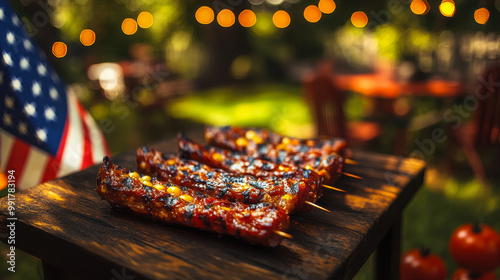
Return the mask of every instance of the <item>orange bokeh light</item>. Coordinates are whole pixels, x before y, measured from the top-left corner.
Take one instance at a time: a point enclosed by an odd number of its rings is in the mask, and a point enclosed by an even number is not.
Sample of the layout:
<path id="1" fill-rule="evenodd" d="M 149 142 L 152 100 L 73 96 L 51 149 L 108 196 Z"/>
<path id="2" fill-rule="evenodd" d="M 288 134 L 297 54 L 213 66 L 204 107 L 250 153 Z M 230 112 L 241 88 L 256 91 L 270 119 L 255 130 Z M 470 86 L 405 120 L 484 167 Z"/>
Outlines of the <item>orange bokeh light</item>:
<path id="1" fill-rule="evenodd" d="M 281 28 L 285 28 L 290 25 L 291 20 L 289 14 L 285 11 L 281 10 L 277 10 L 279 11 L 275 12 L 272 18 L 273 23 L 276 27 Z"/>
<path id="2" fill-rule="evenodd" d="M 153 23 L 153 15 L 150 13 L 146 11 L 144 11 L 140 13 L 137 18 L 137 22 L 139 26 L 140 27 L 145 29 L 151 27 Z"/>
<path id="3" fill-rule="evenodd" d="M 196 20 L 201 24 L 210 24 L 214 19 L 214 12 L 210 7 L 206 6 L 202 6 L 196 11 L 195 16 Z"/>
<path id="4" fill-rule="evenodd" d="M 328 14 L 332 13 L 336 8 L 336 3 L 332 0 L 320 0 L 318 4 L 318 6 L 319 10 L 323 13 Z"/>
<path id="5" fill-rule="evenodd" d="M 413 0 L 410 5 L 410 8 L 413 13 L 417 15 L 424 15 L 428 13 L 430 9 L 430 6 L 427 0 Z"/>
<path id="6" fill-rule="evenodd" d="M 443 16 L 448 17 L 453 17 L 455 13 L 456 9 L 456 8 L 455 4 L 453 0 L 443 0 L 440 5 L 439 8 L 440 11 Z"/>
<path id="7" fill-rule="evenodd" d="M 477 23 L 482 24 L 486 24 L 486 23 L 489 19 L 490 15 L 489 10 L 485 8 L 478 8 L 474 13 L 474 18 Z"/>
<path id="8" fill-rule="evenodd" d="M 256 16 L 254 12 L 252 10 L 246 9 L 247 10 L 243 10 L 239 15 L 238 20 L 240 24 L 244 27 L 252 27 L 256 22 Z"/>
<path id="9" fill-rule="evenodd" d="M 224 9 L 220 11 L 217 16 L 217 21 L 220 26 L 224 27 L 228 27 L 232 26 L 235 22 L 235 16 L 233 12 L 231 10 L 227 9 Z"/>
<path id="10" fill-rule="evenodd" d="M 90 29 L 85 29 L 81 31 L 80 36 L 80 42 L 85 46 L 90 46 L 94 44 L 96 39 L 96 35 L 94 31 Z"/>
<path id="11" fill-rule="evenodd" d="M 129 18 L 125 18 L 122 23 L 122 25 L 121 27 L 124 34 L 129 35 L 136 33 L 138 26 L 137 28 L 137 23 L 135 19 Z"/>
<path id="12" fill-rule="evenodd" d="M 355 27 L 362 28 L 366 26 L 368 22 L 368 20 L 367 16 L 364 12 L 360 11 L 356 11 L 358 12 L 353 13 L 351 17 L 351 22 Z"/>
<path id="13" fill-rule="evenodd" d="M 322 14 L 320 10 L 317 6 L 313 5 L 310 5 L 306 7 L 304 11 L 304 18 L 309 22 L 313 23 L 318 22 L 321 18 Z"/>
<path id="14" fill-rule="evenodd" d="M 57 41 L 59 42 L 55 42 L 52 47 L 52 51 L 53 55 L 57 58 L 61 58 L 65 56 L 67 53 L 67 46 L 65 43 L 61 42 Z"/>

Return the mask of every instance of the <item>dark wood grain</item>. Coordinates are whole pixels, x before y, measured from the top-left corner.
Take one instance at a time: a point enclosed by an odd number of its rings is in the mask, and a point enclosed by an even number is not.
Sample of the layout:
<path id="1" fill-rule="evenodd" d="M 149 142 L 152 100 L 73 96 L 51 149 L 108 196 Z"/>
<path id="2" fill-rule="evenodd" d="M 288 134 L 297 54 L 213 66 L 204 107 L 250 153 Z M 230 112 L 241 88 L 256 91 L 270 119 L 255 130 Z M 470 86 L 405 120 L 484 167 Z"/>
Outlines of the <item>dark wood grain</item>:
<path id="1" fill-rule="evenodd" d="M 326 189 L 318 204 L 332 211 L 328 213 L 315 209 L 311 212 L 292 215 L 289 233 L 295 238 L 284 242 L 276 248 L 267 248 L 251 245 L 227 236 L 220 237 L 216 234 L 180 226 L 162 224 L 112 209 L 107 202 L 100 199 L 94 190 L 97 165 L 85 170 L 16 194 L 17 217 L 16 232 L 16 247 L 41 258 L 48 269 L 59 268 L 63 274 L 60 278 L 83 279 L 133 279 L 183 279 L 187 278 L 202 279 L 277 279 L 351 279 L 375 249 L 395 222 L 399 221 L 403 209 L 423 182 L 425 164 L 421 161 L 363 152 L 355 150 L 353 159 L 360 163 L 356 166 L 347 166 L 346 171 L 364 177 L 360 180 L 342 176 L 336 185 L 347 191 L 343 193 Z M 114 158 L 115 162 L 126 167 L 135 169 L 135 150 Z M 176 139 L 169 139 L 152 146 L 164 151 L 176 152 Z M 6 233 L 7 204 L 5 198 L 0 201 L 1 233 Z"/>

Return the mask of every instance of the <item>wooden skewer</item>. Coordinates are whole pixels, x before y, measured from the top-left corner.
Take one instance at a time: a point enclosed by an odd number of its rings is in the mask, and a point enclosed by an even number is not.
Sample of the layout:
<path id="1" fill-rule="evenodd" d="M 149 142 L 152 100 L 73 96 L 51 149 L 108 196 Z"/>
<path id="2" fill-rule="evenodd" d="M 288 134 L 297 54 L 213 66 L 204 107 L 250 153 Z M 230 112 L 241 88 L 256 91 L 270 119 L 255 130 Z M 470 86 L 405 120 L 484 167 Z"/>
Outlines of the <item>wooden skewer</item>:
<path id="1" fill-rule="evenodd" d="M 342 192 L 344 192 L 346 191 L 335 187 L 323 184 L 322 185 L 323 187 L 334 190 Z"/>
<path id="2" fill-rule="evenodd" d="M 344 161 L 346 164 L 354 165 L 358 165 L 358 162 L 355 161 L 347 158 L 345 158 Z"/>
<path id="3" fill-rule="evenodd" d="M 278 230 L 274 230 L 274 234 L 275 233 L 286 238 L 292 239 L 293 238 L 292 235 L 289 234 L 285 232 Z"/>
<path id="4" fill-rule="evenodd" d="M 343 172 L 339 172 L 340 174 L 350 177 L 358 179 L 363 179 L 362 177 L 349 173 Z"/>
<path id="5" fill-rule="evenodd" d="M 308 201 L 306 201 L 304 202 L 314 207 L 327 212 L 331 213 L 331 211 L 320 206 Z"/>

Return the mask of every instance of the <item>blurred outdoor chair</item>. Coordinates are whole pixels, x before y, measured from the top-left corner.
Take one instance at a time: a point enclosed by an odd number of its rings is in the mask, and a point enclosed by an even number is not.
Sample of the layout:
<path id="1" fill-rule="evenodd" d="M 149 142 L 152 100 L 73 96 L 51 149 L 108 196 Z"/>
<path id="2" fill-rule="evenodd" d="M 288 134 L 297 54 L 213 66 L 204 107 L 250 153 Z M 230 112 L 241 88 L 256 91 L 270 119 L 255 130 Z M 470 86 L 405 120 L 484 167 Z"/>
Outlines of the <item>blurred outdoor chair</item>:
<path id="1" fill-rule="evenodd" d="M 348 141 L 348 145 L 352 147 L 361 146 L 377 138 L 380 134 L 380 124 L 372 122 L 354 121 L 347 122 L 343 107 L 345 99 L 345 95 L 335 84 L 335 80 L 331 71 L 331 64 L 324 62 L 319 64 L 317 72 L 303 77 L 302 83 L 305 96 L 311 108 L 316 123 L 317 133 L 319 137 L 343 137 Z"/>
<path id="2" fill-rule="evenodd" d="M 478 105 L 472 120 L 453 131 L 454 136 L 463 150 L 468 161 L 474 173 L 483 183 L 487 182 L 487 178 L 484 165 L 479 154 L 478 150 L 487 149 L 490 153 L 492 146 L 500 147 L 500 64 L 487 68 L 480 78 L 474 95 L 477 99 Z"/>

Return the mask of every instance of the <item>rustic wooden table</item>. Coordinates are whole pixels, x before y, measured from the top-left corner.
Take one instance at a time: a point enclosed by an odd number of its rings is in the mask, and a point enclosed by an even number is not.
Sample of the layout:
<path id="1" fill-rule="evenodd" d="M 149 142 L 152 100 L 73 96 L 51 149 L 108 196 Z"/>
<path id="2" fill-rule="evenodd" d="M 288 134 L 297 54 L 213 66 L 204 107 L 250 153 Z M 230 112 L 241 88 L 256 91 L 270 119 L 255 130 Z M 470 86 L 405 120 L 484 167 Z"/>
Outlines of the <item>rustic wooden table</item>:
<path id="1" fill-rule="evenodd" d="M 107 202 L 100 199 L 94 190 L 97 166 L 41 185 L 16 194 L 16 247 L 43 260 L 45 279 L 185 279 L 191 278 L 202 279 L 351 279 L 377 247 L 377 279 L 398 279 L 400 219 L 403 209 L 422 184 L 426 164 L 421 161 L 358 151 L 354 151 L 354 158 L 360 165 L 348 165 L 345 171 L 362 176 L 364 181 L 343 176 L 335 185 L 347 191 L 344 193 L 326 189 L 318 204 L 333 211 L 329 213 L 314 209 L 310 212 L 292 215 L 289 232 L 294 239 L 284 241 L 277 248 L 267 248 L 251 245 L 227 236 L 220 237 L 216 234 L 180 226 L 165 225 L 126 213 L 113 210 Z M 8 210 L 6 197 L 0 200 L 1 240 L 6 243 Z M 135 151 L 113 158 L 115 162 L 129 168 L 135 168 Z M 176 139 L 169 139 L 152 146 L 165 151 L 176 152 Z"/>

